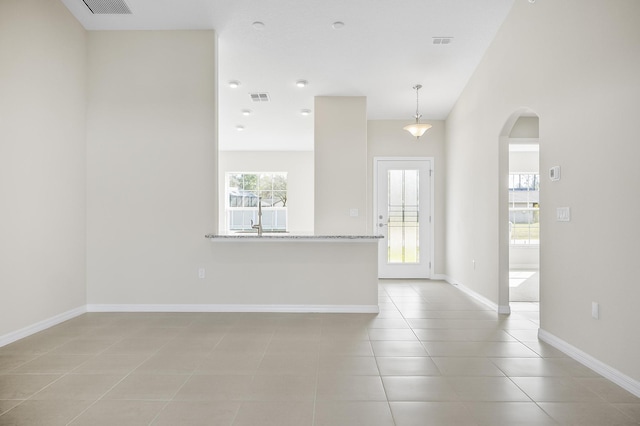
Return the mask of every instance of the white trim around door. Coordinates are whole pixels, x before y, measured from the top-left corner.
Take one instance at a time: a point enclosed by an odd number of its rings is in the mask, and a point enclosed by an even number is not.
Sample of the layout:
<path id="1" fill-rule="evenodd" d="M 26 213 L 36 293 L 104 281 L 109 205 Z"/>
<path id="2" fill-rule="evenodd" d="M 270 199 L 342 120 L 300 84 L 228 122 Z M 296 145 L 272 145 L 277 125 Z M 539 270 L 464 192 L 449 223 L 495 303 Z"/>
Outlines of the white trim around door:
<path id="1" fill-rule="evenodd" d="M 385 239 L 379 243 L 378 278 L 410 278 L 429 279 L 433 276 L 434 258 L 434 191 L 435 169 L 433 157 L 375 157 L 373 167 L 373 233 L 384 235 Z M 400 258 L 393 253 L 399 250 L 402 254 Z M 396 187 L 403 188 L 397 191 Z"/>

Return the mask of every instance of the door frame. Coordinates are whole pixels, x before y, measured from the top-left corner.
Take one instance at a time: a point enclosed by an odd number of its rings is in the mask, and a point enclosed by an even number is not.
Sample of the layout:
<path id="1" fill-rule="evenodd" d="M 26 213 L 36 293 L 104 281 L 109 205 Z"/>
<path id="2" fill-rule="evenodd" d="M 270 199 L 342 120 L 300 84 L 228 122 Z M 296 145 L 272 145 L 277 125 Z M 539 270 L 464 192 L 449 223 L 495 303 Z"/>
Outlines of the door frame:
<path id="1" fill-rule="evenodd" d="M 429 256 L 428 261 L 427 276 L 419 279 L 430 279 L 434 276 L 435 260 L 434 250 L 435 244 L 435 237 L 434 233 L 435 227 L 435 188 L 436 166 L 434 157 L 373 157 L 373 179 L 372 214 L 371 216 L 373 220 L 371 225 L 372 227 L 373 235 L 378 235 L 377 216 L 378 190 L 378 165 L 383 161 L 430 161 L 429 198 L 429 215 L 430 219 L 428 225 L 429 236 L 427 242 L 429 249 Z M 386 242 L 380 241 L 379 244 L 385 244 Z"/>

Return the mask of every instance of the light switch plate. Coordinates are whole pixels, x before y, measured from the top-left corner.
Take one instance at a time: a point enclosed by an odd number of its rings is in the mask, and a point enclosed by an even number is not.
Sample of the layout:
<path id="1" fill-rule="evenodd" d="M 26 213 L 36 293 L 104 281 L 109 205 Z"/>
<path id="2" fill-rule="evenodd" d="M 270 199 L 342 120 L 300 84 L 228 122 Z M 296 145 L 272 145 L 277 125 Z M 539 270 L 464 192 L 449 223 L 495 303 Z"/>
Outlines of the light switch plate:
<path id="1" fill-rule="evenodd" d="M 359 215 L 359 210 L 357 208 L 354 208 L 350 209 L 350 216 L 353 217 L 358 217 Z"/>
<path id="2" fill-rule="evenodd" d="M 568 222 L 571 220 L 570 213 L 570 208 L 568 207 L 558 207 L 557 210 L 557 221 L 560 222 Z"/>

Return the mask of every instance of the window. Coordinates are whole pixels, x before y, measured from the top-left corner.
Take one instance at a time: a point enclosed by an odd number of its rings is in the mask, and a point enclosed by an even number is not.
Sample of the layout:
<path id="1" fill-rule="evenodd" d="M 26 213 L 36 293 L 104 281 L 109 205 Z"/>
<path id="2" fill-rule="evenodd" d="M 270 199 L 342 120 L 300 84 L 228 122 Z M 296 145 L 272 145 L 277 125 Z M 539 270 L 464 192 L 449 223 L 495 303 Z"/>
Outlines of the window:
<path id="1" fill-rule="evenodd" d="M 527 173 L 514 173 L 509 175 L 509 221 L 510 241 L 511 245 L 539 245 L 539 174 Z"/>
<path id="2" fill-rule="evenodd" d="M 267 232 L 285 232 L 287 228 L 287 173 L 262 172 L 258 173 L 234 172 L 226 174 L 226 192 L 227 232 L 244 232 L 252 230 L 251 222 L 258 223 L 258 203 L 261 202 L 262 210 L 262 222 L 263 230 Z"/>

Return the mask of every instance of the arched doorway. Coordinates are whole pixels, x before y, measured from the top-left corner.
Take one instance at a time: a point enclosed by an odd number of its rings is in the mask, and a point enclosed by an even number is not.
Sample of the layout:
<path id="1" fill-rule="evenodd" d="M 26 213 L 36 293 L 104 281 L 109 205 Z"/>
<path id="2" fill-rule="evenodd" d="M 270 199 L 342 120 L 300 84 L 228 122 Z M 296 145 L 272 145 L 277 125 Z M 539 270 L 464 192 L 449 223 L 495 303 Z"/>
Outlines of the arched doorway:
<path id="1" fill-rule="evenodd" d="M 513 112 L 506 121 L 499 136 L 499 257 L 499 313 L 508 315 L 511 311 L 510 298 L 510 282 L 515 286 L 526 283 L 527 299 L 531 301 L 538 300 L 539 291 L 538 278 L 539 252 L 539 203 L 539 170 L 538 166 L 539 132 L 539 119 L 537 114 L 529 108 L 522 108 Z M 527 266 L 520 276 L 513 274 L 510 281 L 510 271 L 515 263 L 519 267 Z M 525 294 L 524 286 L 517 292 Z M 510 258 L 518 255 L 518 260 Z"/>

